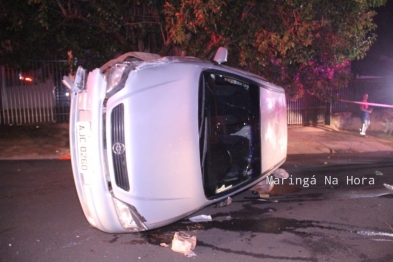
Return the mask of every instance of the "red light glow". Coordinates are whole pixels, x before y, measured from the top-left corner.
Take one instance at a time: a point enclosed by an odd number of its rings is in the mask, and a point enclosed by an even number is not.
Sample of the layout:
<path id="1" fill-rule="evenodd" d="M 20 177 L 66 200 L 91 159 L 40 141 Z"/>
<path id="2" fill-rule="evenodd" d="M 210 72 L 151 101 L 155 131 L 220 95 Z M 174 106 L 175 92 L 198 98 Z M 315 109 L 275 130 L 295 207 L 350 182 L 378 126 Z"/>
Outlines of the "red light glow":
<path id="1" fill-rule="evenodd" d="M 19 79 L 22 81 L 31 82 L 34 80 L 30 77 L 19 76 Z"/>

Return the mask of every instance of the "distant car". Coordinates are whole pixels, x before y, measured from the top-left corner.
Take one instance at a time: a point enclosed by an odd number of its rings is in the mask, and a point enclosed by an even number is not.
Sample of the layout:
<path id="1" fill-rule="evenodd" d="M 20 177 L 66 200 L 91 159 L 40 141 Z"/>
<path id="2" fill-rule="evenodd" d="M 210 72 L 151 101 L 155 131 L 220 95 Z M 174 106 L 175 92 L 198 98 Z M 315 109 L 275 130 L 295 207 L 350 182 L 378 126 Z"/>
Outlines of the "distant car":
<path id="1" fill-rule="evenodd" d="M 144 231 L 167 225 L 192 214 L 202 208 L 227 198 L 256 184 L 268 176 L 286 160 L 287 146 L 287 122 L 285 93 L 282 88 L 267 82 L 263 77 L 222 65 L 227 59 L 227 49 L 219 48 L 213 62 L 205 61 L 192 57 L 163 57 L 153 54 L 137 52 L 127 53 L 88 73 L 80 67 L 73 83 L 65 77 L 63 82 L 71 88 L 70 138 L 72 167 L 77 191 L 84 214 L 91 225 L 105 232 L 111 233 Z"/>

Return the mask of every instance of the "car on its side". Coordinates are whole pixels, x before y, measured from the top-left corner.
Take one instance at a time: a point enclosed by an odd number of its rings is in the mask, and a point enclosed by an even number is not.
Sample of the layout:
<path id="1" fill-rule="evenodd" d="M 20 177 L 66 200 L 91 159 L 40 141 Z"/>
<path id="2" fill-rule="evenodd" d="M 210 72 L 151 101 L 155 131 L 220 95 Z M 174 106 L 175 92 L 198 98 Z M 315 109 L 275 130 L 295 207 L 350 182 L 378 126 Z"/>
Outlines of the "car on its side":
<path id="1" fill-rule="evenodd" d="M 127 53 L 88 73 L 80 67 L 73 82 L 65 77 L 63 82 L 71 88 L 70 140 L 72 167 L 76 188 L 83 211 L 89 223 L 102 231 L 111 233 L 144 231 L 167 225 L 188 216 L 206 206 L 221 201 L 260 182 L 285 162 L 287 151 L 287 122 L 285 93 L 283 88 L 268 82 L 262 77 L 237 69 L 222 65 L 226 60 L 228 51 L 224 48 L 219 48 L 213 61 L 207 61 L 192 57 L 163 57 L 153 54 L 137 52 Z"/>

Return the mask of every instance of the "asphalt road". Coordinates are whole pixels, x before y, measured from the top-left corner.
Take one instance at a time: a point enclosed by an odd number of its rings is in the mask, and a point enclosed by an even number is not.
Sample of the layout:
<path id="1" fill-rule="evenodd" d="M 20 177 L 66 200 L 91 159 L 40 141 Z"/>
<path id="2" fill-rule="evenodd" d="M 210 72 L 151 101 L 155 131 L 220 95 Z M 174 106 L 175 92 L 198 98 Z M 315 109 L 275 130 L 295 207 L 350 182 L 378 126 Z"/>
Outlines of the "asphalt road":
<path id="1" fill-rule="evenodd" d="M 374 154 L 297 155 L 289 157 L 283 167 L 290 175 L 290 179 L 276 185 L 268 199 L 261 199 L 250 191 L 243 192 L 233 197 L 233 203 L 226 207 L 208 206 L 192 216 L 203 214 L 212 216 L 213 222 L 192 223 L 187 218 L 163 228 L 142 233 L 118 234 L 107 234 L 92 228 L 85 219 L 79 204 L 72 179 L 70 162 L 57 160 L 11 161 L 0 161 L 0 261 L 187 261 L 322 261 L 393 261 L 393 192 L 383 188 L 383 183 L 393 184 L 393 165 L 390 155 Z M 173 234 L 179 230 L 197 236 L 196 257 L 189 258 L 170 249 Z M 170 247 L 161 247 L 159 243 L 166 243 Z"/>

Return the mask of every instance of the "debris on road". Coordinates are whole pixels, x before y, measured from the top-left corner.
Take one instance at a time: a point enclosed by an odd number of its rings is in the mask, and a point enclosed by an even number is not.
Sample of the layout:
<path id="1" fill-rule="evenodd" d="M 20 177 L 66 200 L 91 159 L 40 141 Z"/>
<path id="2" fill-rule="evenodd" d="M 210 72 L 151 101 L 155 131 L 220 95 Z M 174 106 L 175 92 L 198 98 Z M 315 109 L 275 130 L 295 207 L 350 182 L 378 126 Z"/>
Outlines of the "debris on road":
<path id="1" fill-rule="evenodd" d="M 268 198 L 271 196 L 268 194 L 260 194 L 260 196 L 259 194 L 260 198 Z"/>
<path id="2" fill-rule="evenodd" d="M 385 183 L 383 184 L 385 187 L 386 188 L 393 191 L 393 186 Z"/>
<path id="3" fill-rule="evenodd" d="M 257 194 L 267 194 L 272 190 L 274 186 L 274 182 L 272 181 L 267 180 L 269 179 L 265 179 L 263 180 L 251 188 L 252 193 L 253 192 L 257 192 Z"/>
<path id="4" fill-rule="evenodd" d="M 251 190 L 254 194 L 258 194 L 263 198 L 267 197 L 265 196 L 269 197 L 269 193 L 273 190 L 274 184 L 274 183 L 273 179 L 265 179 L 263 180 L 251 188 Z M 284 179 L 288 179 L 289 175 L 288 173 L 285 169 L 279 168 L 280 169 L 276 169 L 271 175 L 275 177 L 275 178 Z"/>
<path id="5" fill-rule="evenodd" d="M 379 171 L 375 171 L 375 175 L 380 176 L 384 175 L 383 174 L 383 173 Z"/>
<path id="6" fill-rule="evenodd" d="M 192 251 L 195 249 L 196 245 L 196 240 L 197 242 L 196 236 L 192 236 L 183 231 L 179 231 L 181 232 L 176 232 L 172 241 L 172 250 L 175 252 L 181 253 L 189 257 L 195 256 L 195 253 Z"/>
<path id="7" fill-rule="evenodd" d="M 209 215 L 197 215 L 199 216 L 190 217 L 189 220 L 193 222 L 207 222 L 212 221 L 212 217 Z"/>
<path id="8" fill-rule="evenodd" d="M 280 168 L 276 170 L 271 174 L 275 177 L 278 178 L 280 178 L 287 179 L 289 176 L 288 172 L 284 169 Z"/>

